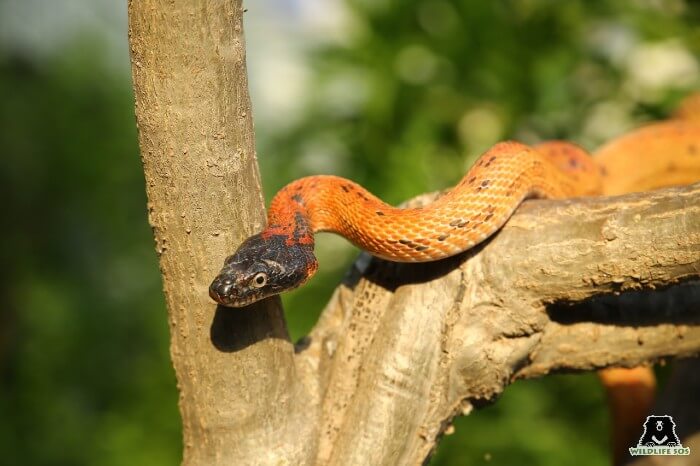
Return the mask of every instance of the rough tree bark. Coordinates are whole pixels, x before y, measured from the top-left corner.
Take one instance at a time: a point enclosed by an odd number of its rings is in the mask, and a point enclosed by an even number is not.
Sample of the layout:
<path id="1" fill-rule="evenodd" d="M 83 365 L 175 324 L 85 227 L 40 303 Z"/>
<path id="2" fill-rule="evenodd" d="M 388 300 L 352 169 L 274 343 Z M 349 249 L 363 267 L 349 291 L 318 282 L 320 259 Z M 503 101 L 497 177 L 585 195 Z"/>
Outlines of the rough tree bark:
<path id="1" fill-rule="evenodd" d="M 129 31 L 139 136 L 149 202 L 148 209 L 161 266 L 171 330 L 171 352 L 179 387 L 184 440 L 184 464 L 378 464 L 420 464 L 430 453 L 454 416 L 470 412 L 473 401 L 494 398 L 514 379 L 541 376 L 556 370 L 588 370 L 613 364 L 631 366 L 670 356 L 688 356 L 700 352 L 700 185 L 618 198 L 527 202 L 492 241 L 461 256 L 431 264 L 399 265 L 362 257 L 332 299 L 312 333 L 295 348 L 290 344 L 278 298 L 239 310 L 217 309 L 207 296 L 207 286 L 228 253 L 248 235 L 263 227 L 264 209 L 255 153 L 250 103 L 247 88 L 241 2 L 229 0 L 142 0 L 129 2 Z"/>

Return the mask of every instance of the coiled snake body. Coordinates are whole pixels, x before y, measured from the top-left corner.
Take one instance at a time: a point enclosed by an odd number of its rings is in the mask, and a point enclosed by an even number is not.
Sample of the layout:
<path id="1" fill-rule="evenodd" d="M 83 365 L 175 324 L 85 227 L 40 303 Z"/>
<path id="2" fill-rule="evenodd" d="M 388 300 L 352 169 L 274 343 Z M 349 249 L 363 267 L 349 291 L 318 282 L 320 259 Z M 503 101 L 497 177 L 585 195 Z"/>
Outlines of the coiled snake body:
<path id="1" fill-rule="evenodd" d="M 513 141 L 499 143 L 482 155 L 454 189 L 423 208 L 401 209 L 388 205 L 354 182 L 336 176 L 311 176 L 292 182 L 277 193 L 270 205 L 267 228 L 246 240 L 233 255 L 226 259 L 223 268 L 210 287 L 210 296 L 223 306 L 240 307 L 301 285 L 314 274 L 318 266 L 313 251 L 315 232 L 326 231 L 340 234 L 362 249 L 387 260 L 403 262 L 427 262 L 449 257 L 475 246 L 499 230 L 523 200 L 534 197 L 559 198 L 620 193 L 700 180 L 700 124 L 690 120 L 670 121 L 649 125 L 611 142 L 591 157 L 581 148 L 566 142 L 549 142 L 533 148 Z"/>

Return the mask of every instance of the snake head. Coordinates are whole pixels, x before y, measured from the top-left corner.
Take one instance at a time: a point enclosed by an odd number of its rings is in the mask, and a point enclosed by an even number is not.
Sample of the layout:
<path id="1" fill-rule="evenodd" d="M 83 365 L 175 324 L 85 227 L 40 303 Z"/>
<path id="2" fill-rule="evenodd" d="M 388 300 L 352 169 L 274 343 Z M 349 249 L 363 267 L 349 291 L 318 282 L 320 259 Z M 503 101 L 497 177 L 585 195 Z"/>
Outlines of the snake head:
<path id="1" fill-rule="evenodd" d="M 313 244 L 289 244 L 288 236 L 256 234 L 244 241 L 235 253 L 227 258 L 222 269 L 209 287 L 209 296 L 219 304 L 229 307 L 243 307 L 270 296 L 296 288 L 308 280 L 317 270 L 318 264 L 313 252 Z"/>

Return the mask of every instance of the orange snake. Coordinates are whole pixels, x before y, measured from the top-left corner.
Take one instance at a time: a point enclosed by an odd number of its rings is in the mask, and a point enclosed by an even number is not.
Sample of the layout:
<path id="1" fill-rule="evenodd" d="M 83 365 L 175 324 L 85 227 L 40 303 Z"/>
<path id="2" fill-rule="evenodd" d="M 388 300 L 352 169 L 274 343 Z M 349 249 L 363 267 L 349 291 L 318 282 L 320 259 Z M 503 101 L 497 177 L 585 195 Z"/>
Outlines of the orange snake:
<path id="1" fill-rule="evenodd" d="M 604 146 L 592 157 L 579 147 L 567 142 L 554 141 L 531 147 L 515 142 L 503 142 L 494 146 L 480 157 L 455 188 L 425 207 L 400 209 L 386 204 L 354 182 L 335 176 L 311 176 L 294 181 L 279 191 L 271 202 L 266 229 L 246 240 L 233 255 L 227 258 L 223 268 L 210 287 L 210 296 L 223 306 L 240 307 L 301 285 L 316 272 L 317 262 L 313 253 L 314 233 L 324 230 L 340 234 L 362 249 L 387 260 L 402 262 L 424 262 L 442 259 L 462 252 L 480 243 L 500 229 L 523 200 L 534 197 L 559 198 L 620 193 L 700 180 L 700 123 L 691 115 L 685 118 L 652 124 L 627 134 Z"/>

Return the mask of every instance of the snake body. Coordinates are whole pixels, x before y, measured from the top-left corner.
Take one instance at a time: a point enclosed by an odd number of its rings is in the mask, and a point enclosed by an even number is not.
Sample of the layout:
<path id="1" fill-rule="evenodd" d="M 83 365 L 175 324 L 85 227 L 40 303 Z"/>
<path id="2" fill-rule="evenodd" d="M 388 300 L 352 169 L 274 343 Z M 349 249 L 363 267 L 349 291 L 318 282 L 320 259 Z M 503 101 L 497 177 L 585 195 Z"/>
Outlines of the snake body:
<path id="1" fill-rule="evenodd" d="M 221 305 L 239 307 L 301 285 L 313 275 L 318 266 L 313 251 L 315 232 L 327 231 L 342 235 L 360 248 L 380 258 L 400 262 L 424 262 L 437 260 L 458 254 L 480 243 L 499 230 L 523 200 L 535 197 L 552 199 L 618 193 L 684 183 L 700 178 L 700 124 L 687 120 L 676 120 L 649 125 L 611 142 L 591 158 L 583 149 L 570 143 L 555 141 L 532 147 L 516 142 L 501 142 L 485 152 L 452 190 L 423 208 L 399 208 L 388 205 L 354 182 L 335 176 L 311 176 L 294 181 L 279 191 L 272 200 L 268 214 L 268 226 L 261 232 L 247 239 L 234 254 L 226 259 L 223 268 L 210 287 L 210 296 Z"/>

